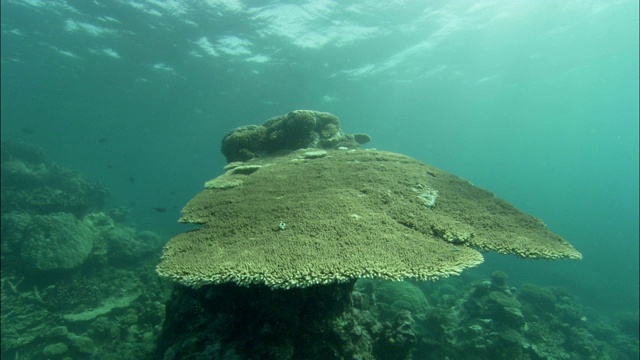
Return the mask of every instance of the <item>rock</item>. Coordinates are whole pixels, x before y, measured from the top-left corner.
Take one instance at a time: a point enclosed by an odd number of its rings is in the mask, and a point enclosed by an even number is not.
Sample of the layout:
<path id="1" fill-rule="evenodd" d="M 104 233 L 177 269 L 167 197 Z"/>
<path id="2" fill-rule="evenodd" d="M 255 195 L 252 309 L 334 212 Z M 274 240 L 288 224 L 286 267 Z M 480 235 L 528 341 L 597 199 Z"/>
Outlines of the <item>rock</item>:
<path id="1" fill-rule="evenodd" d="M 93 341 L 91 338 L 84 336 L 80 336 L 73 333 L 69 333 L 68 338 L 71 342 L 72 347 L 81 352 L 89 354 L 93 353 L 95 346 Z"/>
<path id="2" fill-rule="evenodd" d="M 47 357 L 57 357 L 67 352 L 69 349 L 67 345 L 61 342 L 57 342 L 59 343 L 52 344 L 45 346 L 43 350 L 43 354 Z"/>

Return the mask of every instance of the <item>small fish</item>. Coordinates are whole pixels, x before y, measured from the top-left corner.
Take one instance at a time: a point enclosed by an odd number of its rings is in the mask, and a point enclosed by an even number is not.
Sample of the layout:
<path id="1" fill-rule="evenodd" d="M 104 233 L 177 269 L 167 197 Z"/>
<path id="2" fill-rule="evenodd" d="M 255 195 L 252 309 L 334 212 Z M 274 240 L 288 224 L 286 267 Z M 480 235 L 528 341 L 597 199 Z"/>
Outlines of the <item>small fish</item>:
<path id="1" fill-rule="evenodd" d="M 21 132 L 25 134 L 33 134 L 35 133 L 35 129 L 30 127 L 24 127 L 20 129 Z"/>
<path id="2" fill-rule="evenodd" d="M 114 167 L 113 166 L 112 164 L 108 164 L 107 167 L 108 168 L 110 169 Z"/>
<path id="3" fill-rule="evenodd" d="M 162 207 L 154 207 L 153 209 L 158 212 L 162 213 L 166 213 L 167 211 L 167 209 Z"/>
<path id="4" fill-rule="evenodd" d="M 104 137 L 102 137 L 98 139 L 98 143 L 103 144 L 109 141 L 108 140 L 108 139 Z"/>
<path id="5" fill-rule="evenodd" d="M 133 176 L 129 176 L 129 178 L 128 178 L 130 183 L 133 184 L 135 184 L 135 178 Z"/>

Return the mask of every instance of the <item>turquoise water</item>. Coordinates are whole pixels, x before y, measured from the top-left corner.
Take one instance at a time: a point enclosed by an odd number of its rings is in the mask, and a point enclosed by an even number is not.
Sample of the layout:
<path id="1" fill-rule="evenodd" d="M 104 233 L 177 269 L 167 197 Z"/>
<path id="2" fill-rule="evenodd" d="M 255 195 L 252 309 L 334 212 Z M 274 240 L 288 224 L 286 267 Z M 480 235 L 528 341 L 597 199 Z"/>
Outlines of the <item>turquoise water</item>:
<path id="1" fill-rule="evenodd" d="M 131 206 L 134 224 L 169 236 L 185 229 L 175 222 L 183 205 L 201 189 L 203 183 L 218 174 L 225 161 L 219 149 L 222 136 L 239 125 L 254 124 L 295 109 L 314 109 L 339 115 L 345 132 L 367 132 L 374 140 L 367 146 L 404 153 L 463 177 L 543 219 L 551 229 L 572 242 L 584 255 L 582 262 L 525 260 L 488 254 L 485 263 L 474 271 L 488 274 L 497 269 L 508 271 L 511 281 L 564 287 L 601 312 L 638 311 L 638 1 L 517 1 L 505 0 L 474 2 L 398 1 L 392 4 L 374 1 L 262 2 L 236 0 L 197 2 L 163 1 L 80 1 L 2 0 L 2 139 L 23 141 L 43 148 L 56 163 L 88 175 L 113 191 L 109 206 Z M 168 209 L 164 214 L 154 210 L 154 206 Z"/>

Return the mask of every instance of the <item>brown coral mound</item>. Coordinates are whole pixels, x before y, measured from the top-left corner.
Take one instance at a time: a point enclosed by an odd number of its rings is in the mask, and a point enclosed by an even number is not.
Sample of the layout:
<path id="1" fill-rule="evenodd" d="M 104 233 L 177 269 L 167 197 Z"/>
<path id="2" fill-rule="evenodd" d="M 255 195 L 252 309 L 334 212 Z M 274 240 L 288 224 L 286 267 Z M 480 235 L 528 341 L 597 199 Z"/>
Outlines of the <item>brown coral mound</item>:
<path id="1" fill-rule="evenodd" d="M 294 150 L 311 147 L 320 148 L 336 148 L 340 146 L 354 148 L 371 140 L 367 134 L 345 134 L 340 128 L 340 120 L 331 113 L 308 110 L 296 110 L 267 120 L 261 125 L 252 125 L 236 128 L 223 138 L 221 150 L 228 162 L 241 161 L 246 161 L 256 157 L 273 154 L 283 150 Z"/>
<path id="2" fill-rule="evenodd" d="M 180 222 L 200 224 L 200 228 L 175 236 L 165 247 L 158 273 L 190 286 L 234 282 L 240 284 L 265 284 L 273 288 L 303 287 L 369 277 L 397 280 L 406 278 L 433 279 L 458 273 L 483 261 L 480 251 L 493 250 L 525 257 L 554 259 L 561 258 L 580 259 L 581 255 L 565 240 L 548 230 L 539 219 L 523 213 L 510 204 L 460 178 L 406 156 L 389 152 L 369 150 L 328 150 L 308 156 L 309 150 L 298 150 L 282 156 L 256 158 L 243 164 L 252 168 L 251 172 L 230 169 L 215 180 L 215 184 L 231 184 L 235 186 L 208 186 L 185 206 Z"/>

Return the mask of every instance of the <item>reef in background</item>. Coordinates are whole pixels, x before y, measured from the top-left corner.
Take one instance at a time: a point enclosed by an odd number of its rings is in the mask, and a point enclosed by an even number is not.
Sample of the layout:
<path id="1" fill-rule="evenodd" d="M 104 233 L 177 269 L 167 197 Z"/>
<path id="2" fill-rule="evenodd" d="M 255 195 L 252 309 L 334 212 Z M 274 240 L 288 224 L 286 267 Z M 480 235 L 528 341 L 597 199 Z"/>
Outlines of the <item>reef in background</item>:
<path id="1" fill-rule="evenodd" d="M 105 200 L 109 193 L 105 188 L 77 172 L 62 168 L 49 160 L 42 151 L 21 143 L 1 141 L 2 192 L 2 264 L 1 311 L 2 317 L 1 356 L 12 359 L 138 359 L 150 356 L 164 315 L 164 304 L 171 286 L 155 274 L 154 267 L 164 240 L 154 232 L 137 230 L 126 223 L 126 209 L 104 209 Z"/>

